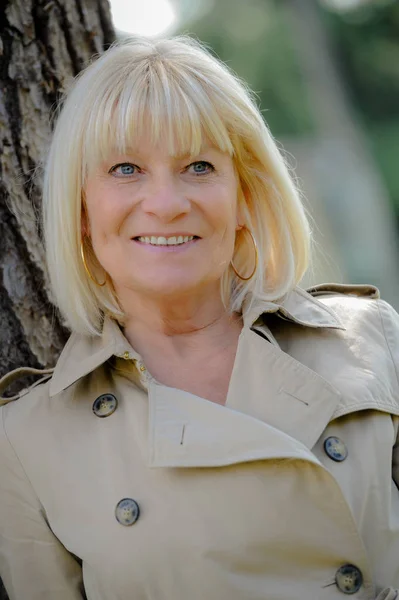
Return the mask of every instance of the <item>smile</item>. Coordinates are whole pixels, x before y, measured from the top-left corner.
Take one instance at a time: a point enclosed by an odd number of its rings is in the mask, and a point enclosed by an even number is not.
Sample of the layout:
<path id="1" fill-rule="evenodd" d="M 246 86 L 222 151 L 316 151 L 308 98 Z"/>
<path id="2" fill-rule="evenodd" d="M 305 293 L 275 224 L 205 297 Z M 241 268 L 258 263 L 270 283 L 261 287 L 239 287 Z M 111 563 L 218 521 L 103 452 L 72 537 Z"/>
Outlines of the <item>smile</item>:
<path id="1" fill-rule="evenodd" d="M 191 236 L 182 236 L 161 237 L 154 236 L 148 237 L 146 236 L 133 238 L 141 243 L 150 245 L 155 246 L 175 246 L 184 244 L 199 238 L 196 236 Z"/>

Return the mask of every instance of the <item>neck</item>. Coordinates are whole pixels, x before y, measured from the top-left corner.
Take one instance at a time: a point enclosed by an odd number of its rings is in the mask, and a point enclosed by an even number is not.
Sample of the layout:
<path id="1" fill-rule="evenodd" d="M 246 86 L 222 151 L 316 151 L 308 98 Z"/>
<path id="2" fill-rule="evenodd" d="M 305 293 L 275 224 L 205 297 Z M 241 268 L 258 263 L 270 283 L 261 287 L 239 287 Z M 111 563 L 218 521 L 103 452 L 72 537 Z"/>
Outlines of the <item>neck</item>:
<path id="1" fill-rule="evenodd" d="M 144 298 L 140 296 L 133 298 L 128 310 L 124 307 L 127 316 L 124 329 L 125 335 L 134 349 L 146 360 L 147 355 L 160 352 L 164 355 L 181 360 L 193 358 L 214 349 L 215 351 L 226 346 L 231 343 L 233 338 L 237 338 L 241 329 L 241 317 L 236 313 L 229 315 L 224 307 L 220 297 L 219 289 L 216 294 L 209 294 L 186 297 L 182 296 L 178 298 L 161 300 L 157 298 Z"/>

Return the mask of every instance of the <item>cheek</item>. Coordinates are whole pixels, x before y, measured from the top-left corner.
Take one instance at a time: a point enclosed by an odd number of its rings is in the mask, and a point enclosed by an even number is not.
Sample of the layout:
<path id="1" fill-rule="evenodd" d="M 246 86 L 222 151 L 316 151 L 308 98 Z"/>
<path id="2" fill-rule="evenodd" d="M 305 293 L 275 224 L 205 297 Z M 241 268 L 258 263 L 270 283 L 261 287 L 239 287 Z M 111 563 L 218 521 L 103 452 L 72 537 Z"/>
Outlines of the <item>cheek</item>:
<path id="1" fill-rule="evenodd" d="M 107 235 L 118 230 L 125 216 L 123 208 L 123 203 L 119 202 L 102 188 L 95 190 L 89 190 L 93 193 L 86 197 L 86 202 L 89 219 L 91 235 L 93 242 L 106 238 Z"/>
<path id="2" fill-rule="evenodd" d="M 215 191 L 211 201 L 208 205 L 208 218 L 214 232 L 214 237 L 213 239 L 215 260 L 221 261 L 224 264 L 230 260 L 234 252 L 237 221 L 237 207 L 236 190 L 224 186 Z"/>
<path id="3" fill-rule="evenodd" d="M 235 230 L 237 223 L 237 193 L 235 189 L 224 189 L 220 191 L 220 193 L 215 195 L 214 201 L 209 210 L 212 212 L 214 221 L 222 231 L 223 228 L 227 237 L 235 237 Z"/>

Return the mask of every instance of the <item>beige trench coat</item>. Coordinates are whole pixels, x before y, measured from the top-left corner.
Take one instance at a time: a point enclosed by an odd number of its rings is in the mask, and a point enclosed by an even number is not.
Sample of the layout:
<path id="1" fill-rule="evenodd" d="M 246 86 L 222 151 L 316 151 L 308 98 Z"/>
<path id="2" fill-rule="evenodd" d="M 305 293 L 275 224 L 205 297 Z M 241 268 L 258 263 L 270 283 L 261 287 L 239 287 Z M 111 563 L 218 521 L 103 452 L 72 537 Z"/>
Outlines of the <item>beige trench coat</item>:
<path id="1" fill-rule="evenodd" d="M 0 573 L 12 600 L 76 600 L 86 596 L 91 600 L 338 600 L 348 595 L 360 600 L 394 600 L 399 590 L 399 383 L 399 317 L 389 305 L 378 299 L 378 291 L 371 287 L 325 286 L 308 293 L 296 288 L 282 305 L 267 302 L 254 304 L 246 317 L 240 340 L 225 407 L 186 392 L 161 385 L 151 377 L 115 322 L 106 319 L 102 338 L 71 337 L 56 366 L 53 376 L 1 407 L 3 428 L 0 437 Z M 117 504 L 128 497 L 127 510 Z"/>

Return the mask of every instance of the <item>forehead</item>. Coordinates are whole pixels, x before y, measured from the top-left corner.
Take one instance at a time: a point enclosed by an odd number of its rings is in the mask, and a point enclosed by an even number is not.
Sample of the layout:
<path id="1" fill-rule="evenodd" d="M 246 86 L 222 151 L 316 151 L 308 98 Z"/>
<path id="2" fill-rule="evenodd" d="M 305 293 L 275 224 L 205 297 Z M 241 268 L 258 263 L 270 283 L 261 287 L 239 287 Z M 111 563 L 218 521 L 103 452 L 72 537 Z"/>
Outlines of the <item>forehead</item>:
<path id="1" fill-rule="evenodd" d="M 180 88 L 162 88 L 154 99 L 155 90 L 148 89 L 121 89 L 116 97 L 111 93 L 107 99 L 101 99 L 92 112 L 84 134 L 84 156 L 83 167 L 87 172 L 105 162 L 111 153 L 126 154 L 132 151 L 142 153 L 146 150 L 162 147 L 164 153 L 175 157 L 196 156 L 207 146 L 233 156 L 233 147 L 227 126 L 216 108 L 211 106 L 209 99 L 187 97 Z"/>
<path id="2" fill-rule="evenodd" d="M 177 144 L 171 144 L 169 139 L 166 136 L 154 142 L 149 136 L 143 135 L 133 143 L 127 144 L 123 149 L 116 147 L 110 147 L 109 152 L 110 157 L 118 155 L 131 156 L 147 159 L 155 157 L 166 157 L 177 160 L 189 159 L 203 155 L 222 156 L 230 157 L 229 153 L 224 151 L 215 145 L 204 136 L 200 143 L 194 147 L 181 147 Z"/>

